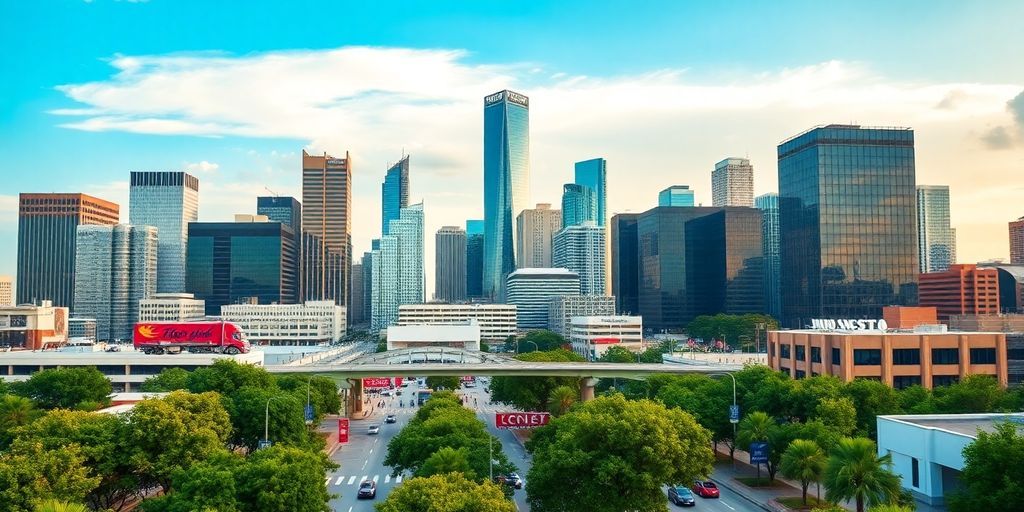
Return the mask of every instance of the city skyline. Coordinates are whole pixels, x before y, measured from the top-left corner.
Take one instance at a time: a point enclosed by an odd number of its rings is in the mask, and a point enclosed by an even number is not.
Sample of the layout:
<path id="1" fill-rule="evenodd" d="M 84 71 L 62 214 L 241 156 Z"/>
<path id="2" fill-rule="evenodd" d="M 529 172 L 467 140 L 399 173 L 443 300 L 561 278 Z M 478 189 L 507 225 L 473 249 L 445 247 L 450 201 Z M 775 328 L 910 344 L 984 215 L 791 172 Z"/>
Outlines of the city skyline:
<path id="1" fill-rule="evenodd" d="M 919 4 L 935 16 L 925 22 L 881 4 L 816 6 L 790 22 L 785 19 L 790 8 L 749 5 L 724 7 L 661 6 L 658 15 L 642 5 L 630 10 L 622 36 L 603 41 L 583 28 L 609 18 L 598 9 L 581 14 L 570 7 L 530 6 L 532 27 L 500 45 L 480 37 L 473 25 L 509 30 L 516 20 L 487 13 L 494 5 L 465 6 L 459 27 L 397 5 L 388 17 L 364 5 L 346 15 L 361 20 L 389 19 L 389 23 L 451 30 L 416 30 L 417 36 L 391 37 L 372 20 L 346 37 L 314 35 L 283 27 L 259 39 L 195 29 L 143 37 L 135 30 L 156 20 L 196 22 L 197 5 L 182 5 L 179 14 L 158 2 L 137 5 L 85 2 L 54 13 L 35 5 L 17 5 L 9 18 L 41 26 L 40 37 L 17 40 L 12 29 L 0 37 L 12 52 L 0 58 L 18 79 L 0 86 L 9 102 L 0 107 L 0 160 L 8 180 L 0 194 L 0 239 L 14 243 L 17 235 L 17 192 L 84 192 L 128 208 L 128 172 L 133 169 L 161 169 L 190 172 L 203 182 L 200 222 L 229 221 L 233 213 L 253 213 L 252 199 L 268 191 L 300 198 L 300 153 L 343 155 L 350 150 L 354 158 L 352 255 L 365 252 L 380 223 L 380 173 L 401 149 L 417 155 L 415 171 L 424 177 L 415 194 L 429 203 L 425 232 L 482 217 L 480 97 L 508 87 L 530 96 L 532 189 L 527 204 L 558 203 L 562 185 L 573 180 L 573 163 L 600 154 L 609 162 L 607 215 L 653 208 L 657 192 L 675 183 L 691 183 L 698 204 L 711 205 L 709 170 L 723 155 L 747 155 L 754 167 L 754 195 L 777 191 L 774 148 L 782 139 L 813 126 L 841 122 L 912 127 L 917 135 L 918 182 L 951 186 L 951 221 L 960 234 L 958 253 L 961 263 L 1009 257 L 1005 223 L 1024 215 L 1014 201 L 1021 188 L 1004 180 L 1021 172 L 1024 137 L 1024 71 L 1015 66 L 980 66 L 955 41 L 972 38 L 971 50 L 1008 64 L 1022 37 L 998 26 L 1018 17 L 1024 7 L 1008 2 L 986 7 L 1003 13 L 981 21 L 980 8 L 954 4 Z M 711 35 L 704 28 L 679 36 L 678 26 L 698 28 L 714 15 L 766 20 L 755 37 L 770 44 L 725 46 L 713 52 L 677 51 Z M 55 169 L 50 182 L 41 185 L 30 173 L 34 156 L 55 149 L 78 156 L 74 170 Z M 103 16 L 134 27 L 123 39 L 95 38 L 81 21 Z M 52 32 L 85 41 L 74 49 L 34 43 Z M 162 78 L 196 87 L 197 95 L 169 95 L 156 85 Z M 781 36 L 797 27 L 808 37 L 821 35 L 821 43 L 810 49 Z M 870 27 L 881 36 L 851 48 L 847 37 Z M 219 25 L 232 13 L 218 6 L 196 23 Z M 935 50 L 922 56 L 910 42 L 927 33 Z M 280 79 L 239 83 L 241 68 Z M 15 257 L 0 254 L 0 273 L 15 274 Z M 269 5 L 252 23 L 268 23 L 278 9 Z M 433 267 L 433 240 L 427 240 L 425 267 Z M 49 66 L 58 50 L 69 66 Z M 836 32 L 829 18 L 844 18 L 844 30 Z M 578 35 L 582 43 L 561 44 Z"/>

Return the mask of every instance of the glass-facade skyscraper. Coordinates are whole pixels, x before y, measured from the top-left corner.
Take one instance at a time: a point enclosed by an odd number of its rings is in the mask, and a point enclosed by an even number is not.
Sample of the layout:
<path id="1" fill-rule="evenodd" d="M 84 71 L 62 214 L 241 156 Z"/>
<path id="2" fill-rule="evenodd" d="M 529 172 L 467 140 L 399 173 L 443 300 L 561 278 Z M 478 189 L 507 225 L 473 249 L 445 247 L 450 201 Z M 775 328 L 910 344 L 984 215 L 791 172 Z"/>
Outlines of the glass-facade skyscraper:
<path id="1" fill-rule="evenodd" d="M 879 318 L 884 305 L 916 305 L 918 276 L 917 238 L 916 234 L 914 134 L 910 128 L 876 128 L 835 124 L 814 128 L 781 143 L 778 148 L 780 247 L 783 314 L 781 320 L 786 327 L 804 327 L 812 318 Z"/>
<path id="2" fill-rule="evenodd" d="M 596 224 L 597 210 L 596 194 L 589 186 L 573 183 L 563 185 L 562 206 L 562 228 L 578 225 L 588 221 L 594 221 Z"/>
<path id="3" fill-rule="evenodd" d="M 266 215 L 270 221 L 283 223 L 289 226 L 295 234 L 301 233 L 301 224 L 302 214 L 301 205 L 296 198 L 287 196 L 262 196 L 257 198 L 257 215 Z"/>
<path id="4" fill-rule="evenodd" d="M 594 198 L 596 205 L 596 215 L 595 219 L 598 226 L 605 226 L 607 221 L 606 217 L 607 213 L 606 207 L 607 197 L 607 163 L 605 159 L 601 158 L 596 158 L 585 161 L 576 162 L 574 168 L 574 183 L 588 187 L 594 192 Z"/>
<path id="5" fill-rule="evenodd" d="M 689 207 L 695 206 L 694 195 L 694 191 L 686 185 L 673 185 L 659 192 L 658 201 L 658 206 Z"/>
<path id="6" fill-rule="evenodd" d="M 409 156 L 407 155 L 387 170 L 382 188 L 382 234 L 387 235 L 390 221 L 399 219 L 401 209 L 408 207 L 409 195 Z"/>
<path id="7" fill-rule="evenodd" d="M 767 313 L 777 319 L 781 317 L 780 271 L 781 264 L 779 250 L 779 218 L 778 195 L 774 192 L 755 197 L 755 207 L 762 211 L 762 241 L 764 260 L 764 287 L 765 305 Z"/>
<path id="8" fill-rule="evenodd" d="M 917 224 L 919 267 L 919 273 L 942 272 L 948 270 L 949 266 L 955 263 L 955 235 L 950 223 L 950 199 L 948 186 L 924 185 L 919 185 L 916 190 L 917 194 Z"/>
<path id="9" fill-rule="evenodd" d="M 616 309 L 620 314 L 629 315 L 637 314 L 639 310 L 638 301 L 638 251 L 637 222 L 640 214 L 630 213 L 621 213 L 613 216 L 610 222 L 611 232 L 610 244 L 611 262 L 611 293 L 615 297 Z"/>
<path id="10" fill-rule="evenodd" d="M 555 235 L 553 242 L 553 250 L 552 263 L 555 268 L 564 268 L 576 273 L 579 277 L 581 295 L 604 295 L 606 291 L 606 268 L 605 261 L 606 247 L 605 228 L 597 225 L 595 221 L 586 221 L 579 224 L 565 227 Z"/>
<path id="11" fill-rule="evenodd" d="M 466 220 L 466 293 L 469 298 L 479 298 L 483 297 L 482 285 L 483 281 L 483 277 L 484 225 L 484 220 Z"/>
<path id="12" fill-rule="evenodd" d="M 185 291 L 188 224 L 198 220 L 198 195 L 199 179 L 185 172 L 163 171 L 150 172 L 134 171 L 130 175 L 129 224 L 155 226 L 158 231 L 157 293 L 172 293 Z"/>
<path id="13" fill-rule="evenodd" d="M 526 96 L 512 91 L 505 90 L 484 97 L 484 208 L 485 234 L 483 276 L 483 295 L 492 299 L 500 299 L 507 275 L 516 270 L 515 253 L 515 220 L 520 211 L 528 207 L 530 190 L 529 137 L 529 101 Z"/>
<path id="14" fill-rule="evenodd" d="M 400 209 L 399 218 L 390 221 L 387 235 L 380 237 L 378 248 L 372 251 L 371 287 L 372 301 L 371 330 L 378 331 L 395 324 L 398 316 L 398 307 L 407 304 L 418 304 L 424 302 L 424 275 L 423 234 L 424 218 L 423 203 Z"/>
<path id="15" fill-rule="evenodd" d="M 461 302 L 466 300 L 466 232 L 459 226 L 444 226 L 435 233 L 435 288 L 434 299 L 446 302 Z"/>
<path id="16" fill-rule="evenodd" d="M 347 295 L 350 282 L 352 215 L 352 180 L 353 162 L 347 151 L 344 158 L 336 158 L 328 154 L 312 155 L 302 150 L 302 226 L 303 232 L 301 289 L 305 300 L 334 300 L 336 304 L 347 306 Z"/>

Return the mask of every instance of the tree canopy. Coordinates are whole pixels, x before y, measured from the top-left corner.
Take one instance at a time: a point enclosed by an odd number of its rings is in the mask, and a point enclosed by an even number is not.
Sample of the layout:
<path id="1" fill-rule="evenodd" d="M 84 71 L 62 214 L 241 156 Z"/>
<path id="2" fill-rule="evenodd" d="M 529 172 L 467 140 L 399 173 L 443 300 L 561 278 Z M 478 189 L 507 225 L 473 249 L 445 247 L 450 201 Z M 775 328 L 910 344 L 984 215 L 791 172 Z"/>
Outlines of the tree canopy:
<path id="1" fill-rule="evenodd" d="M 876 446 L 871 440 L 864 438 L 844 438 L 832 450 L 825 469 L 823 480 L 826 491 L 826 499 L 833 503 L 849 500 L 855 500 L 857 512 L 863 512 L 866 505 L 873 507 L 879 505 L 895 502 L 899 499 L 901 488 L 899 476 L 892 472 L 891 455 L 877 456 Z"/>
<path id="2" fill-rule="evenodd" d="M 453 472 L 409 479 L 391 491 L 386 499 L 375 506 L 377 512 L 513 512 L 517 510 L 514 502 L 507 499 L 499 486 L 490 482 L 476 483 L 460 473 Z"/>
<path id="3" fill-rule="evenodd" d="M 173 367 L 171 368 L 166 368 L 156 375 L 145 380 L 140 387 L 141 391 L 146 392 L 167 392 L 188 389 L 189 372 L 183 368 Z"/>
<path id="4" fill-rule="evenodd" d="M 639 363 L 639 358 L 637 354 L 622 346 L 618 345 L 613 345 L 606 350 L 597 361 L 603 362 L 616 363 Z"/>
<path id="5" fill-rule="evenodd" d="M 109 396 L 112 391 L 112 384 L 100 371 L 93 367 L 68 367 L 43 370 L 33 374 L 28 380 L 11 385 L 12 393 L 31 399 L 40 407 L 46 409 L 54 409 L 59 408 L 68 409 L 84 406 L 90 410 L 109 403 Z"/>
<path id="6" fill-rule="evenodd" d="M 456 376 L 431 376 L 426 378 L 426 387 L 436 390 L 457 390 L 460 386 L 460 379 Z"/>
<path id="7" fill-rule="evenodd" d="M 82 502 L 88 493 L 99 484 L 99 477 L 90 476 L 88 468 L 84 464 L 85 458 L 77 447 L 73 445 L 60 450 L 46 450 L 41 443 L 16 441 L 10 449 L 0 453 L 0 507 L 6 512 L 32 512 L 35 504 L 41 500 L 54 499 L 63 501 Z"/>
<path id="8" fill-rule="evenodd" d="M 560 386 L 567 386 L 574 389 L 579 389 L 579 379 L 574 377 L 494 377 L 490 383 L 491 401 L 504 403 L 526 411 L 545 411 L 549 409 L 549 402 L 552 390 Z M 585 361 L 582 357 L 568 350 L 559 349 L 545 352 L 534 352 L 516 355 L 516 359 L 527 362 L 580 362 Z"/>
<path id="9" fill-rule="evenodd" d="M 723 340 L 728 344 L 735 347 L 742 345 L 752 348 L 757 336 L 765 336 L 765 331 L 779 328 L 778 321 L 768 315 L 754 314 L 736 315 L 718 314 L 713 316 L 701 315 L 692 320 L 685 330 L 689 336 L 707 341 L 714 340 Z M 766 328 L 761 330 L 756 327 L 760 324 L 764 324 Z"/>
<path id="10" fill-rule="evenodd" d="M 998 424 L 993 432 L 980 431 L 976 440 L 963 449 L 964 465 L 960 477 L 961 489 L 949 497 L 948 502 L 949 509 L 953 512 L 963 512 L 979 510 L 1024 510 L 1024 467 L 1021 463 L 1024 458 L 1024 436 L 1013 423 Z"/>

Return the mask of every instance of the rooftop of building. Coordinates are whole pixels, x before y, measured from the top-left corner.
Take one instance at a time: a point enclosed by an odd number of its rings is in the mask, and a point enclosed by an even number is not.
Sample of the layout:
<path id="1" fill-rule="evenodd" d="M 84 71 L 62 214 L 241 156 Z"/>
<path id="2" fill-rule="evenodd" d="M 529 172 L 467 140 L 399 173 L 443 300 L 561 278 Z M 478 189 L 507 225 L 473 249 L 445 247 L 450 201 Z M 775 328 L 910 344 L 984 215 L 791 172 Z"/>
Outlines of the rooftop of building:
<path id="1" fill-rule="evenodd" d="M 989 335 L 1006 334 L 1001 332 L 969 331 L 955 331 L 949 330 L 941 332 L 937 331 L 916 330 L 889 330 L 885 331 L 873 330 L 843 330 L 839 329 L 831 330 L 807 329 L 794 329 L 770 331 L 768 332 L 783 333 L 821 335 L 856 336 L 877 336 L 881 335 L 890 336 L 946 336 L 969 335 Z"/>
<path id="2" fill-rule="evenodd" d="M 909 127 L 865 126 L 857 124 L 847 124 L 833 123 L 825 125 L 817 125 L 784 140 L 779 143 L 780 146 L 817 130 L 828 129 L 842 129 L 865 130 L 881 130 L 904 131 L 914 131 Z"/>
<path id="3" fill-rule="evenodd" d="M 915 425 L 922 428 L 944 431 L 976 439 L 978 431 L 991 432 L 995 431 L 996 425 L 1007 421 L 1024 425 L 1024 413 L 985 413 L 983 414 L 945 414 L 923 415 L 899 415 L 879 416 L 879 419 L 893 421 Z"/>
<path id="4" fill-rule="evenodd" d="M 541 277 L 545 276 L 564 277 L 578 277 L 578 274 L 567 269 L 563 268 L 522 268 L 524 269 L 519 269 L 509 274 L 509 277 Z"/>
<path id="5" fill-rule="evenodd" d="M 177 366 L 208 365 L 217 359 L 231 359 L 243 363 L 262 365 L 264 361 L 264 352 L 258 351 L 237 355 L 181 353 L 183 354 L 149 355 L 129 349 L 130 350 L 117 352 L 45 351 L 19 350 L 7 352 L 0 352 L 0 365 L 44 365 L 83 366 L 135 364 Z"/>

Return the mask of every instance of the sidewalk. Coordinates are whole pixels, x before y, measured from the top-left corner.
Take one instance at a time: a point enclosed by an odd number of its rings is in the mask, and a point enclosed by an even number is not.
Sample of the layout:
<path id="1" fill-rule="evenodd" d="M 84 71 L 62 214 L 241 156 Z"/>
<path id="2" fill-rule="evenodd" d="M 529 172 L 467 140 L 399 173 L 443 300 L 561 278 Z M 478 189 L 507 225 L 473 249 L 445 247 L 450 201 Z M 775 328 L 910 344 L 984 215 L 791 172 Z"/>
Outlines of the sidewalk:
<path id="1" fill-rule="evenodd" d="M 710 479 L 718 485 L 735 493 L 766 511 L 773 512 L 790 510 L 774 501 L 778 497 L 801 497 L 801 490 L 799 482 L 790 481 L 777 474 L 772 487 L 758 488 L 748 486 L 736 480 L 737 477 L 757 477 L 757 468 L 743 460 L 749 460 L 749 454 L 739 449 L 735 451 L 735 463 L 728 461 L 728 450 L 722 444 L 719 448 L 718 455 L 724 455 L 724 459 L 717 460 Z M 808 496 L 817 496 L 817 487 L 813 482 L 808 488 Z M 854 503 L 840 503 L 839 505 L 848 510 L 855 510 Z M 761 470 L 761 477 L 767 481 L 767 470 L 763 464 Z M 825 490 L 822 488 L 822 498 Z"/>

